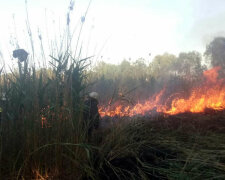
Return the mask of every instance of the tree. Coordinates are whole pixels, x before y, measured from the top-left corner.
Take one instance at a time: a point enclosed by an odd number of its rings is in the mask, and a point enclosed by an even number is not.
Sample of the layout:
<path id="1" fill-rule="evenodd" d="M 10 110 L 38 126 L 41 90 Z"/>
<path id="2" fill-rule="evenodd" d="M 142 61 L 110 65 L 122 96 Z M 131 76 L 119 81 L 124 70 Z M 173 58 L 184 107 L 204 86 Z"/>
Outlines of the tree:
<path id="1" fill-rule="evenodd" d="M 186 78 L 190 80 L 193 78 L 195 78 L 199 77 L 202 73 L 204 69 L 205 68 L 201 65 L 202 57 L 200 53 L 196 51 L 192 51 L 192 52 L 185 53 L 185 52 L 180 53 L 176 61 L 173 65 L 173 69 L 177 72 L 177 74 Z"/>
<path id="2" fill-rule="evenodd" d="M 222 66 L 224 70 L 225 66 L 225 38 L 223 37 L 216 37 L 214 40 L 207 45 L 206 50 L 204 54 L 209 61 L 210 59 L 210 62 L 213 67 L 218 66 Z"/>
<path id="3" fill-rule="evenodd" d="M 118 78 L 115 75 L 119 74 L 117 73 L 118 71 L 117 65 L 106 63 L 102 61 L 103 62 L 99 62 L 99 63 L 96 67 L 95 66 L 93 70 L 94 74 L 96 74 L 99 79 L 103 74 L 105 79 L 109 79 Z"/>
<path id="4" fill-rule="evenodd" d="M 149 67 L 152 75 L 157 78 L 157 77 L 161 77 L 164 78 L 168 77 L 168 75 L 172 74 L 172 66 L 175 62 L 176 60 L 176 56 L 172 54 L 164 53 L 166 54 L 156 56 L 150 64 Z"/>
<path id="5" fill-rule="evenodd" d="M 140 58 L 136 60 L 133 65 L 133 73 L 134 77 L 132 78 L 137 79 L 146 79 L 147 75 L 147 66 L 145 62 L 145 59 L 141 58 Z"/>

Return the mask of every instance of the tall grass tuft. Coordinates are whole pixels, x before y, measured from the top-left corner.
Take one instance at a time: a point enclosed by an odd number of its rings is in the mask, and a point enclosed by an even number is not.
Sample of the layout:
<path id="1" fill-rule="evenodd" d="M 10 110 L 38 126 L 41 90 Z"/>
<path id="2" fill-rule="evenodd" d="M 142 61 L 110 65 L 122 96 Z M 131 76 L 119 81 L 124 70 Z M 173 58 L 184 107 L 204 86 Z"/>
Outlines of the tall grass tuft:
<path id="1" fill-rule="evenodd" d="M 69 65 L 68 62 L 71 57 L 67 52 L 57 58 L 51 57 L 55 62 L 51 69 L 42 69 L 28 68 L 27 61 L 22 63 L 18 61 L 18 71 L 1 75 L 1 94 L 5 94 L 5 100 L 0 104 L 3 110 L 3 114 L 1 124 L 1 163 L 1 175 L 8 174 L 13 178 L 17 177 L 20 178 L 25 177 L 25 175 L 32 175 L 33 171 L 39 171 L 43 173 L 50 173 L 54 174 L 67 167 L 70 167 L 68 171 L 72 170 L 71 166 L 74 168 L 72 173 L 79 173 L 80 163 L 68 160 L 69 157 L 74 156 L 80 160 L 87 161 L 87 153 L 89 153 L 89 147 L 85 143 L 86 136 L 82 124 L 82 99 L 84 94 L 85 84 L 84 82 L 85 78 L 84 71 L 86 66 L 84 61 L 87 59 L 77 60 L 73 59 L 73 63 Z"/>
<path id="2" fill-rule="evenodd" d="M 85 92 L 87 60 L 91 57 L 83 58 L 72 57 L 70 46 L 72 39 L 69 39 L 63 51 L 64 43 L 62 40 L 60 47 L 60 52 L 53 52 L 54 56 L 50 56 L 50 68 L 45 67 L 37 69 L 35 66 L 30 66 L 30 61 L 36 61 L 34 52 L 35 46 L 33 39 L 33 35 L 30 27 L 28 11 L 26 1 L 27 26 L 28 34 L 31 44 L 32 54 L 23 62 L 18 61 L 18 65 L 17 69 L 12 69 L 7 73 L 1 73 L 0 84 L 1 108 L 3 109 L 2 118 L 0 125 L 1 132 L 0 143 L 0 179 L 29 179 L 50 178 L 52 177 L 62 179 L 68 175 L 71 177 L 80 177 L 88 170 L 88 166 L 84 168 L 90 162 L 90 152 L 93 147 L 87 144 L 86 133 L 82 122 L 83 102 Z M 67 31 L 69 35 L 70 24 L 68 21 L 67 26 Z M 41 44 L 42 57 L 44 55 L 43 44 Z M 73 8 L 69 7 L 68 19 Z M 71 0 L 70 6 L 74 4 Z M 48 58 L 44 57 L 45 61 Z"/>

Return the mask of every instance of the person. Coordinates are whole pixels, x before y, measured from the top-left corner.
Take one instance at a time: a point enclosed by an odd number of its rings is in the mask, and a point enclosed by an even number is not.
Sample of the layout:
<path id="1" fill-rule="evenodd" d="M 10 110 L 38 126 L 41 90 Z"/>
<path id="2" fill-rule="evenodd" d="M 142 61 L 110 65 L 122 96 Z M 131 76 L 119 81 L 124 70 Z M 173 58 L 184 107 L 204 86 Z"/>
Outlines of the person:
<path id="1" fill-rule="evenodd" d="M 6 95 L 3 91 L 2 96 L 2 98 L 0 100 L 0 125 L 2 121 L 3 112 L 3 108 L 5 105 L 6 99 Z"/>
<path id="2" fill-rule="evenodd" d="M 94 129 L 98 129 L 99 127 L 100 115 L 98 111 L 98 98 L 99 96 L 97 92 L 90 92 L 88 96 L 84 102 L 84 115 L 83 113 L 84 120 L 84 124 L 86 129 L 87 127 L 88 138 L 89 140 L 91 136 Z"/>

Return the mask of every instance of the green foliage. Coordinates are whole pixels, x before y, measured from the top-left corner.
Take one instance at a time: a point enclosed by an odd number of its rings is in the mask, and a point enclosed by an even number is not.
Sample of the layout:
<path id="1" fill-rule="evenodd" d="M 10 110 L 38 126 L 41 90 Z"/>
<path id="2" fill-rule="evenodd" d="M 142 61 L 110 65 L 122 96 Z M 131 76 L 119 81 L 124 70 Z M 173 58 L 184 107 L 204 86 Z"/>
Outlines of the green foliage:
<path id="1" fill-rule="evenodd" d="M 82 115 L 82 95 L 85 85 L 84 80 L 85 60 L 74 61 L 67 69 L 69 56 L 67 54 L 58 58 L 52 57 L 55 62 L 52 70 L 40 69 L 37 74 L 35 68 L 27 69 L 26 62 L 20 64 L 21 71 L 18 73 L 11 72 L 13 75 L 3 74 L 2 90 L 5 94 L 6 99 L 2 105 L 3 111 L 1 126 L 1 160 L 4 164 L 1 163 L 1 169 L 2 175 L 6 174 L 15 177 L 19 169 L 18 177 L 24 177 L 30 173 L 32 169 L 38 168 L 45 173 L 48 168 L 60 168 L 64 161 L 61 152 L 66 154 L 69 152 L 64 152 L 66 148 L 71 148 L 58 145 L 58 144 L 67 142 L 71 144 L 83 143 L 86 141 L 85 136 L 85 131 L 80 124 Z M 78 146 L 72 148 L 78 154 L 83 154 L 84 150 Z M 46 146 L 44 150 L 34 154 L 39 148 Z M 45 144 L 55 144 L 54 147 L 47 147 Z M 51 153 L 54 157 L 47 161 Z M 26 159 L 31 156 L 33 158 Z M 36 168 L 36 165 L 41 166 Z"/>
<path id="2" fill-rule="evenodd" d="M 160 91 L 164 86 L 169 86 L 171 90 L 175 91 L 175 89 L 181 90 L 180 86 L 186 91 L 194 84 L 200 81 L 202 77 L 203 72 L 206 68 L 203 64 L 201 54 L 198 52 L 194 51 L 192 52 L 184 53 L 180 53 L 178 57 L 174 55 L 166 53 L 165 54 L 156 56 L 153 60 L 148 66 L 145 61 L 145 60 L 141 58 L 132 63 L 124 59 L 119 65 L 114 65 L 101 62 L 90 72 L 89 81 L 93 86 L 89 87 L 89 91 L 93 90 L 99 92 L 101 95 L 101 101 L 103 104 L 115 102 L 120 101 L 124 101 L 131 104 L 136 101 L 145 99 L 155 93 Z"/>
<path id="3" fill-rule="evenodd" d="M 202 58 L 200 53 L 195 51 L 191 52 L 185 53 L 180 53 L 176 61 L 173 66 L 174 66 L 174 70 L 177 71 L 178 75 L 181 75 L 187 79 L 191 80 L 192 78 L 195 79 L 201 76 L 201 75 L 205 69 L 204 65 L 203 67 L 202 64 Z"/>
<path id="4" fill-rule="evenodd" d="M 159 78 L 161 78 L 160 77 L 165 79 L 167 77 L 172 73 L 173 69 L 173 64 L 176 60 L 176 56 L 171 54 L 165 53 L 166 54 L 156 56 L 150 64 L 149 67 L 151 72 L 154 77 Z"/>

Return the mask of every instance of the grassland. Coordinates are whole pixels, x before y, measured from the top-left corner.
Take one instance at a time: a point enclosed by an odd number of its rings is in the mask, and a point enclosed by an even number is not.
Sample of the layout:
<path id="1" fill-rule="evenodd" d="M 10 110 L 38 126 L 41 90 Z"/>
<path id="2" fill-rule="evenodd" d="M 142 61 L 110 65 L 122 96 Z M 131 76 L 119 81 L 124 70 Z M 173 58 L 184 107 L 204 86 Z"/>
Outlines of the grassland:
<path id="1" fill-rule="evenodd" d="M 154 116 L 113 118 L 106 117 L 101 120 L 103 124 L 100 129 L 94 132 L 91 140 L 87 140 L 87 131 L 82 125 L 82 105 L 85 86 L 83 68 L 80 61 L 75 63 L 67 70 L 60 69 L 62 62 L 68 61 L 64 58 L 58 60 L 58 65 L 50 76 L 46 70 L 37 71 L 33 70 L 20 70 L 21 74 L 6 74 L 2 76 L 2 89 L 6 94 L 6 100 L 2 102 L 3 112 L 1 124 L 1 179 L 225 179 L 225 173 L 225 116 L 225 112 L 216 112 L 208 109 L 205 113 L 195 114 L 188 113 L 172 116 L 168 116 L 161 114 L 155 114 Z"/>
<path id="2" fill-rule="evenodd" d="M 225 111 L 217 112 L 208 109 L 205 113 L 194 114 L 188 113 L 171 116 L 156 113 L 154 116 L 113 118 L 105 117 L 101 120 L 101 128 L 93 132 L 91 140 L 87 138 L 87 130 L 83 125 L 83 102 L 86 94 L 94 85 L 96 89 L 103 90 L 99 93 L 108 100 L 112 94 L 118 95 L 124 86 L 127 94 L 132 90 L 134 96 L 153 94 L 160 89 L 171 74 L 165 74 L 171 70 L 173 61 L 178 62 L 176 57 L 168 54 L 158 56 L 148 68 L 142 61 L 138 61 L 134 65 L 125 60 L 120 66 L 103 64 L 89 74 L 87 63 L 88 58 L 82 59 L 77 51 L 79 42 L 76 43 L 76 57 L 70 55 L 75 53 L 70 49 L 72 38 L 70 34 L 70 21 L 67 22 L 67 33 L 64 38 L 68 41 L 62 43 L 60 52 L 52 52 L 49 60 L 50 68 L 37 68 L 29 66 L 29 61 L 36 61 L 34 53 L 29 56 L 28 61 L 18 62 L 17 68 L 6 71 L 1 68 L 0 85 L 0 106 L 3 110 L 0 125 L 0 179 L 29 179 L 41 180 L 50 179 L 139 179 L 225 179 Z M 204 68 L 196 68 L 195 76 L 189 78 L 190 73 L 184 78 L 179 76 L 172 77 L 170 83 L 172 92 L 175 89 L 185 90 L 194 83 L 199 82 L 197 78 Z M 189 72 L 191 66 L 188 58 L 179 57 L 182 64 L 186 63 L 185 72 Z M 28 32 L 33 52 L 34 48 L 32 34 Z M 190 53 L 185 55 L 194 56 L 199 57 L 199 53 Z M 81 33 L 86 14 L 79 29 Z M 140 92 L 136 91 L 140 86 L 140 84 L 144 84 Z M 69 8 L 68 19 L 70 20 L 70 14 L 73 8 Z M 95 77 L 90 81 L 90 75 Z M 42 46 L 41 53 L 45 52 Z M 197 58 L 199 63 L 201 58 Z M 162 62 L 160 66 L 158 60 Z M 185 74 L 182 70 L 181 75 Z M 187 77 L 188 81 L 183 80 Z"/>

